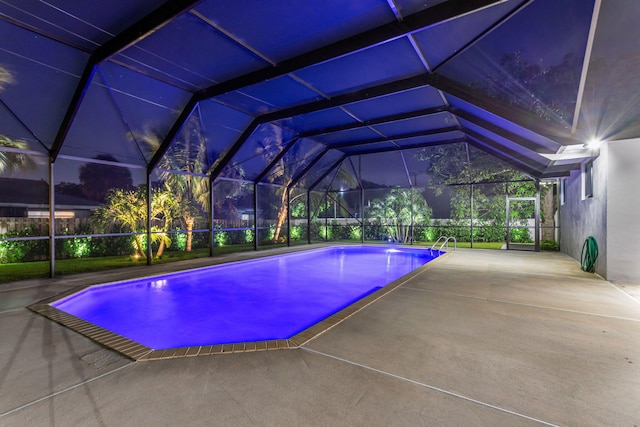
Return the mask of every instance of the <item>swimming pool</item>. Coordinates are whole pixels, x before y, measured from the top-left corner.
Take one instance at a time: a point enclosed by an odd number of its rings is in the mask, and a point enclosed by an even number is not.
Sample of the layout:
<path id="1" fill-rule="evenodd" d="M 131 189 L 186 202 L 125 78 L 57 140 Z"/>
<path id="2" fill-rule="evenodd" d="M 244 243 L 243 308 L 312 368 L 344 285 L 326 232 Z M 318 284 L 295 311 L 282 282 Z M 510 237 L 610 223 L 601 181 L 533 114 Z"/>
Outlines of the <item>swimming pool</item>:
<path id="1" fill-rule="evenodd" d="M 290 346 L 291 339 L 304 333 L 339 312 L 403 277 L 440 255 L 437 251 L 421 248 L 374 246 L 339 246 L 280 255 L 110 284 L 93 286 L 48 304 L 53 309 L 69 314 L 90 324 L 151 350 L 184 349 L 214 345 L 227 346 L 242 343 L 273 343 L 277 346 Z"/>

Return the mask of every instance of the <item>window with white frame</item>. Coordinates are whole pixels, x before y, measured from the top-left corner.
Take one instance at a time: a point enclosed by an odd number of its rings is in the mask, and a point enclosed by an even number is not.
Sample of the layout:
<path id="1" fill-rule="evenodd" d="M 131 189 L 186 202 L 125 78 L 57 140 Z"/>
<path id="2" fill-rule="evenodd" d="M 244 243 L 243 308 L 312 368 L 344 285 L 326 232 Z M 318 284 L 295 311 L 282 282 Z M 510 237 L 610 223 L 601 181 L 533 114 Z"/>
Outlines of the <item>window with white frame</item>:
<path id="1" fill-rule="evenodd" d="M 593 196 L 593 159 L 583 164 L 582 169 L 582 177 L 583 199 L 592 198 Z"/>

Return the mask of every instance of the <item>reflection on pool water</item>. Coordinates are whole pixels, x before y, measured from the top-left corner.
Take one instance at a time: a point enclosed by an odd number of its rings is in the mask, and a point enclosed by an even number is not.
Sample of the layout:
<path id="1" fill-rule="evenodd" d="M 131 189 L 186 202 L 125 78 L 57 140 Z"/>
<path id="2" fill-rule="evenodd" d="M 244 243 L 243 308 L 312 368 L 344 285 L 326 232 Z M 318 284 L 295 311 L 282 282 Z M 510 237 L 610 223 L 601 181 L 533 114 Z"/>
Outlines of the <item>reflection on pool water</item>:
<path id="1" fill-rule="evenodd" d="M 439 252 L 421 248 L 390 248 L 383 246 L 345 246 L 326 248 L 221 265 L 159 276 L 91 287 L 51 304 L 54 307 L 151 348 L 156 349 L 281 339 L 287 339 L 371 293 L 416 269 L 438 256 Z"/>

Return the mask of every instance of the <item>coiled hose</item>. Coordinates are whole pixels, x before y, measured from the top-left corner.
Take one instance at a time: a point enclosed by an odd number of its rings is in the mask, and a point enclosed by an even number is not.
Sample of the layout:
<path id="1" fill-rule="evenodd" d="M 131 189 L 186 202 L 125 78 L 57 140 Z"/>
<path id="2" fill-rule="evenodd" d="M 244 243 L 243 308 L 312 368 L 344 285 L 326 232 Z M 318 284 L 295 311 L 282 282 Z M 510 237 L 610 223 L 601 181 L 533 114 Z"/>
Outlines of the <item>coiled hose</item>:
<path id="1" fill-rule="evenodd" d="M 598 248 L 596 240 L 593 236 L 589 236 L 585 241 L 582 248 L 581 259 L 581 269 L 584 271 L 593 273 L 595 270 L 595 265 L 598 255 Z"/>

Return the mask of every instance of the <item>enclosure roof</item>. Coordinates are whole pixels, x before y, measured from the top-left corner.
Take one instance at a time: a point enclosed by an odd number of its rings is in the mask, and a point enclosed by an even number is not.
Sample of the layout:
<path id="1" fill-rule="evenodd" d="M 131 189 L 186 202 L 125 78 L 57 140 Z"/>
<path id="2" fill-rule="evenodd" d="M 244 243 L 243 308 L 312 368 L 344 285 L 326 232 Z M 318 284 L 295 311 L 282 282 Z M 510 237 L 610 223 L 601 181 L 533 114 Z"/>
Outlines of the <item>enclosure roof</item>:
<path id="1" fill-rule="evenodd" d="M 453 143 L 462 141 L 495 156 L 534 178 L 561 177 L 598 152 L 582 146 L 589 140 L 640 137 L 637 82 L 640 75 L 640 52 L 636 46 L 640 10 L 634 0 L 419 0 L 229 1 L 97 0 L 82 3 L 74 0 L 0 1 L 0 121 L 2 134 L 29 141 L 29 150 L 47 153 L 53 161 L 60 156 L 91 158 L 108 152 L 117 161 L 145 167 L 150 171 L 159 166 L 168 150 L 189 150 L 177 143 L 192 117 L 199 116 L 199 130 L 213 139 L 206 154 L 211 158 L 203 173 L 218 177 L 239 156 L 250 157 L 252 135 L 265 126 L 277 125 L 285 139 L 276 148 L 276 157 L 285 158 L 288 147 L 304 143 L 308 154 L 299 176 L 326 155 L 337 161 L 349 156 Z M 254 179 L 262 179 L 274 162 L 272 158 L 255 164 Z"/>

